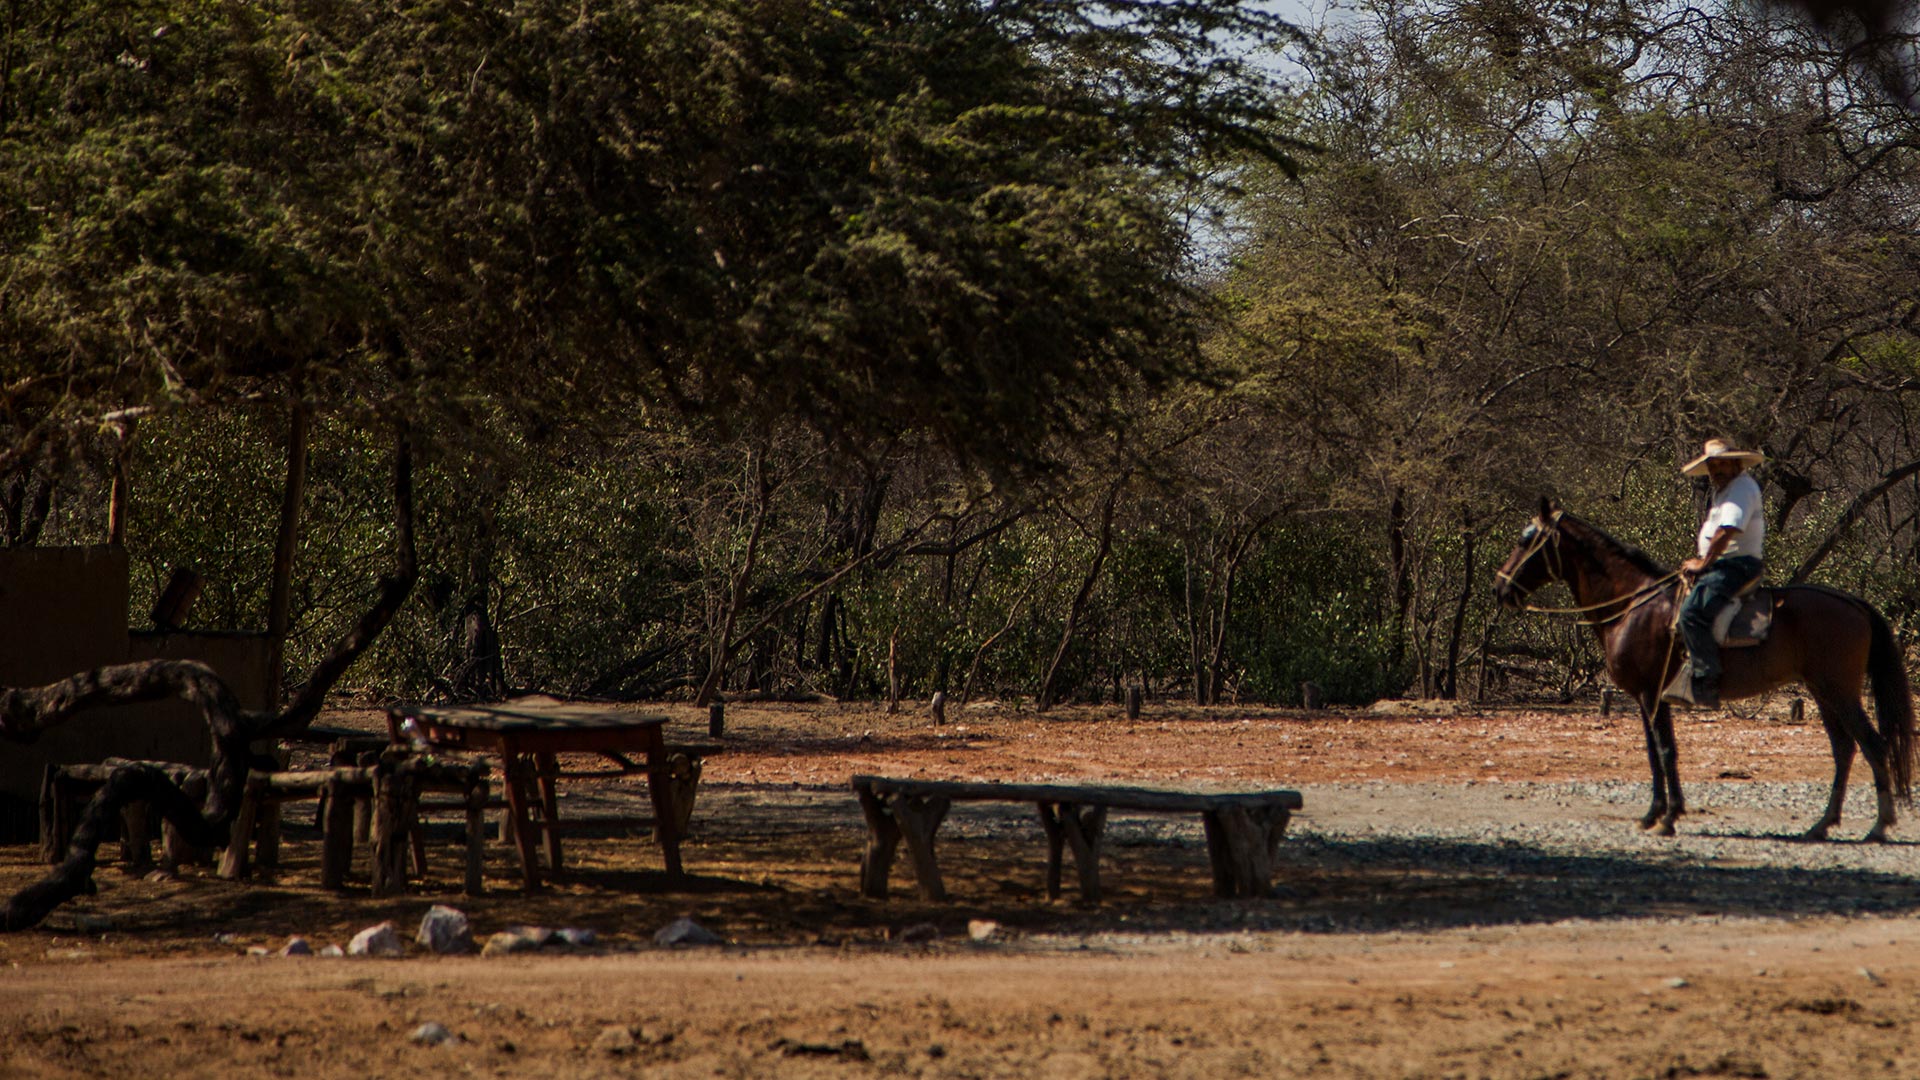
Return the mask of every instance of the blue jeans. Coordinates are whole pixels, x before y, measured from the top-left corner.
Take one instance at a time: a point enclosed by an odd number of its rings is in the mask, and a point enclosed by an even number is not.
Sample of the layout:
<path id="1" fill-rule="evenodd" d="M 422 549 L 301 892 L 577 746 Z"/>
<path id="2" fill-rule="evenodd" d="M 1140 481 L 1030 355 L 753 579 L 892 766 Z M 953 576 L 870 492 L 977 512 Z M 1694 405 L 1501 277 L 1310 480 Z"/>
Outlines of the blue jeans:
<path id="1" fill-rule="evenodd" d="M 1692 677 L 1696 685 L 1716 685 L 1721 673 L 1720 650 L 1712 635 L 1713 622 L 1724 606 L 1733 601 L 1741 589 L 1761 576 L 1765 567 L 1762 560 L 1749 556 L 1731 556 L 1718 559 L 1701 573 L 1683 605 L 1680 617 L 1680 629 L 1691 660 Z"/>

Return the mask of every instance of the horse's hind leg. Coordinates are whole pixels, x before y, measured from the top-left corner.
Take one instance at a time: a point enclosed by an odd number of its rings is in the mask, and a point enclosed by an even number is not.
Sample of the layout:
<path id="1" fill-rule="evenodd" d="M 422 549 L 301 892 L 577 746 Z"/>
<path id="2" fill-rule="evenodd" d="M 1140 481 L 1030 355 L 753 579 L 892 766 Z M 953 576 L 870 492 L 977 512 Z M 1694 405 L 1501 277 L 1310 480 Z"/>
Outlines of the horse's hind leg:
<path id="1" fill-rule="evenodd" d="M 1834 777 L 1827 805 L 1820 819 L 1801 836 L 1804 841 L 1826 841 L 1829 837 L 1829 830 L 1840 822 L 1850 770 L 1855 750 L 1855 741 L 1824 699 L 1815 698 L 1829 740 L 1834 764 Z"/>
<path id="2" fill-rule="evenodd" d="M 1849 696 L 1819 699 L 1823 718 L 1831 731 L 1837 723 L 1844 726 L 1845 734 L 1850 743 L 1856 743 L 1871 768 L 1874 779 L 1877 807 L 1875 823 L 1863 839 L 1867 842 L 1885 842 L 1887 830 L 1896 822 L 1888 746 L 1867 716 L 1856 693 Z M 1835 800 L 1846 783 L 1846 770 L 1840 767 L 1840 752 L 1836 749 Z M 1847 756 L 1850 765 L 1850 749 Z"/>

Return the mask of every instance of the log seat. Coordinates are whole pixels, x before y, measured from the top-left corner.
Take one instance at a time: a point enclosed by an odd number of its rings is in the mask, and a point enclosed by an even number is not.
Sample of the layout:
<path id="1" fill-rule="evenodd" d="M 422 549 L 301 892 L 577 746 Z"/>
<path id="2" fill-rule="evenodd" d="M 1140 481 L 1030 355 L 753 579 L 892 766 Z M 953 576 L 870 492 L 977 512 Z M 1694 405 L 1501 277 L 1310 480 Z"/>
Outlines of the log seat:
<path id="1" fill-rule="evenodd" d="M 321 885 L 341 889 L 353 858 L 355 807 L 371 809 L 371 886 L 376 897 L 397 892 L 406 884 L 406 856 L 412 848 L 415 873 L 424 873 L 424 854 L 418 842 L 420 795 L 429 792 L 456 793 L 468 813 L 465 891 L 472 896 L 482 892 L 482 814 L 491 789 L 484 764 L 395 754 L 372 763 L 313 770 L 251 771 L 230 831 L 234 838 L 219 859 L 219 875 L 232 879 L 250 876 L 249 839 L 259 848 L 258 861 L 271 863 L 278 841 L 277 830 L 259 828 L 274 818 L 267 811 L 285 802 L 315 800 L 323 805 Z M 101 763 L 48 766 L 41 792 L 41 837 L 44 856 L 55 865 L 63 859 L 85 806 L 116 769 L 135 763 L 159 768 L 194 799 L 204 798 L 208 783 L 206 770 L 172 763 L 110 759 Z M 133 804 L 122 816 L 123 859 L 133 865 L 151 864 L 151 826 L 145 804 Z M 164 827 L 164 866 L 198 860 L 168 822 Z"/>

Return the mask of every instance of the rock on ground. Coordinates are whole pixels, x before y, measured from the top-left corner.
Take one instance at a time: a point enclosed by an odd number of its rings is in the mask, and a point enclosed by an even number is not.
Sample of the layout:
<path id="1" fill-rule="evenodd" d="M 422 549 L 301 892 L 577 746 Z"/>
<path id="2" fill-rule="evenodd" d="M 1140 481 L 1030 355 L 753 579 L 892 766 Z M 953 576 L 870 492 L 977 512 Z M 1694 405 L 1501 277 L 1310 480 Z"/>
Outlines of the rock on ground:
<path id="1" fill-rule="evenodd" d="M 719 945 L 724 943 L 724 939 L 701 926 L 689 918 L 683 917 L 673 921 L 654 934 L 654 943 L 661 947 Z"/>
<path id="2" fill-rule="evenodd" d="M 474 950 L 474 941 L 467 916 L 457 909 L 436 904 L 423 916 L 416 938 L 417 943 L 426 947 L 435 954 L 463 954 Z"/>
<path id="3" fill-rule="evenodd" d="M 393 922 L 389 921 L 362 930 L 353 937 L 347 949 L 348 956 L 402 956 L 405 950 Z"/>

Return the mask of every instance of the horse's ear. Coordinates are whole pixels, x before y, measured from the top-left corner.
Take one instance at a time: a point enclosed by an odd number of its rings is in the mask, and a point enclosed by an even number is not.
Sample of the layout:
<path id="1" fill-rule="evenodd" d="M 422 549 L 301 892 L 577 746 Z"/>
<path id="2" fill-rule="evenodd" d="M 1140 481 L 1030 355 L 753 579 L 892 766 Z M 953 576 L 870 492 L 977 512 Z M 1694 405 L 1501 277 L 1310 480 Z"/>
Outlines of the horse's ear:
<path id="1" fill-rule="evenodd" d="M 1543 522 L 1551 520 L 1557 508 L 1551 498 L 1544 494 L 1540 497 L 1538 517 Z"/>

